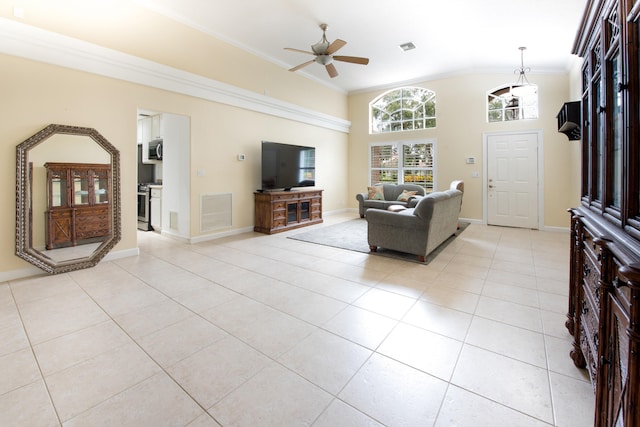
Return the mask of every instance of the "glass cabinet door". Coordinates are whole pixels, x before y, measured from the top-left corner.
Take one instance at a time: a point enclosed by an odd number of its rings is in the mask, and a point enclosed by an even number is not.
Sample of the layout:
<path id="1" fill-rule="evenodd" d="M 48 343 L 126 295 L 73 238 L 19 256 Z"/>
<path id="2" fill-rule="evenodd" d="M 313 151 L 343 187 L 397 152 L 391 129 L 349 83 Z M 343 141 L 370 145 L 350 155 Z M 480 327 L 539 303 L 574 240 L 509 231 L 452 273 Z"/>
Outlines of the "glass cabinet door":
<path id="1" fill-rule="evenodd" d="M 67 194 L 67 175 L 66 171 L 54 170 L 49 170 L 50 177 L 49 181 L 50 201 L 50 207 L 64 207 L 68 205 Z"/>
<path id="2" fill-rule="evenodd" d="M 613 102 L 611 114 L 612 134 L 612 144 L 611 151 L 612 155 L 611 164 L 612 172 L 611 193 L 611 197 L 609 201 L 614 208 L 621 209 L 621 203 L 623 163 L 622 150 L 623 145 L 622 112 L 622 92 L 619 87 L 622 85 L 621 76 L 620 62 L 619 50 L 609 63 L 611 75 L 612 93 Z"/>
<path id="3" fill-rule="evenodd" d="M 594 201 L 603 202 L 603 183 L 604 177 L 603 173 L 604 165 L 605 122 L 605 109 L 602 103 L 602 94 L 603 88 L 601 76 L 598 76 L 594 83 L 593 98 L 593 104 L 595 108 L 595 139 L 592 143 L 593 157 L 593 174 L 592 179 L 596 182 L 592 182 L 593 188 L 592 194 Z"/>
<path id="4" fill-rule="evenodd" d="M 294 203 L 287 203 L 287 223 L 292 223 L 297 222 L 298 218 L 298 203 L 296 202 Z"/>
<path id="5" fill-rule="evenodd" d="M 607 133 L 606 160 L 606 165 L 604 181 L 606 182 L 605 193 L 606 203 L 605 207 L 614 207 L 608 212 L 620 218 L 622 203 L 623 148 L 625 136 L 623 128 L 623 93 L 626 87 L 623 75 L 621 49 L 621 43 L 620 4 L 614 3 L 608 13 L 605 23 L 604 37 L 605 41 L 606 84 L 605 88 L 606 96 L 604 100 L 607 119 L 606 126 L 611 126 Z"/>
<path id="6" fill-rule="evenodd" d="M 93 184 L 96 204 L 103 204 L 109 202 L 108 193 L 108 171 L 94 171 L 93 178 Z"/>
<path id="7" fill-rule="evenodd" d="M 74 201 L 74 205 L 82 205 L 89 204 L 89 186 L 88 171 L 84 171 L 72 170 L 73 183 Z"/>
<path id="8" fill-rule="evenodd" d="M 63 207 L 72 208 L 78 206 L 92 206 L 110 203 L 110 177 L 111 171 L 108 165 L 73 164 L 59 163 L 46 163 L 50 207 Z"/>
<path id="9" fill-rule="evenodd" d="M 306 220 L 310 219 L 310 202 L 308 201 L 302 201 L 304 202 L 300 202 L 300 219 L 302 220 Z"/>

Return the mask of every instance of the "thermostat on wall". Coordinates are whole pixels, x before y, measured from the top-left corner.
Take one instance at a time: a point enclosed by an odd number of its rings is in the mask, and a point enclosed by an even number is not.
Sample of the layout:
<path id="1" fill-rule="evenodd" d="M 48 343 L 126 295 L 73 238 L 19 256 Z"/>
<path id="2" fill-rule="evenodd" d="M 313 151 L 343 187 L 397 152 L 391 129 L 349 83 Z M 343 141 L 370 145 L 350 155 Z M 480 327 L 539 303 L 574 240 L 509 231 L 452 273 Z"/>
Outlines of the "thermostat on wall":
<path id="1" fill-rule="evenodd" d="M 467 157 L 465 161 L 467 165 L 468 164 L 475 164 L 475 159 L 476 161 L 475 157 Z"/>

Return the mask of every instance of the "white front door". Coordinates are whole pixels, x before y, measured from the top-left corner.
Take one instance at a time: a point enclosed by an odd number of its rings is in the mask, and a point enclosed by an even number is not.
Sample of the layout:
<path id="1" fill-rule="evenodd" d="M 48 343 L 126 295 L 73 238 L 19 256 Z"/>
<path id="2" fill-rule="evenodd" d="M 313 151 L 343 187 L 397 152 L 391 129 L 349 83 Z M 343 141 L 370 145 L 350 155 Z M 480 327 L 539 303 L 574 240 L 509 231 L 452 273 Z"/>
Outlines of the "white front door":
<path id="1" fill-rule="evenodd" d="M 539 132 L 527 132 L 525 133 L 502 133 L 490 134 L 486 135 L 487 151 L 487 224 L 494 225 L 527 228 L 538 228 L 538 146 Z"/>

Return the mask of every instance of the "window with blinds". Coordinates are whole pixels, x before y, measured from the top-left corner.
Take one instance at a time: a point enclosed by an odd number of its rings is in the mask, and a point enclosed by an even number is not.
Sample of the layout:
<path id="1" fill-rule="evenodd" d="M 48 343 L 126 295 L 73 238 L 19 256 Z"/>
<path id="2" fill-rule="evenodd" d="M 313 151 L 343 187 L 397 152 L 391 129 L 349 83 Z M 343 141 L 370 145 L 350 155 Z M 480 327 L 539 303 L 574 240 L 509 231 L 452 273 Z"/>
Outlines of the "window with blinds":
<path id="1" fill-rule="evenodd" d="M 370 145 L 370 184 L 390 183 L 394 184 L 409 183 L 420 185 L 429 193 L 435 189 L 435 139 L 426 141 L 382 143 L 375 143 Z"/>
<path id="2" fill-rule="evenodd" d="M 309 181 L 315 181 L 315 150 L 312 149 L 308 150 L 301 150 L 300 153 L 298 178 L 298 182 Z"/>

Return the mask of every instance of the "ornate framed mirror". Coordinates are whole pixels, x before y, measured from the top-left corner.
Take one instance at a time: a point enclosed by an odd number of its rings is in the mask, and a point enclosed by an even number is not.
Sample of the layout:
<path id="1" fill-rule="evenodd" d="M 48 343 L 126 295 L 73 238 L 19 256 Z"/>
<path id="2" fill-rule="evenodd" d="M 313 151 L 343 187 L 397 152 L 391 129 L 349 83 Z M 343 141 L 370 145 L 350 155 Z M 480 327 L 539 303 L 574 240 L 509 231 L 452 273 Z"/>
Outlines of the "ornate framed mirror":
<path id="1" fill-rule="evenodd" d="M 95 266 L 110 251 L 121 238 L 120 175 L 119 151 L 93 128 L 51 124 L 18 145 L 16 160 L 16 255 L 49 273 L 56 274 Z"/>

